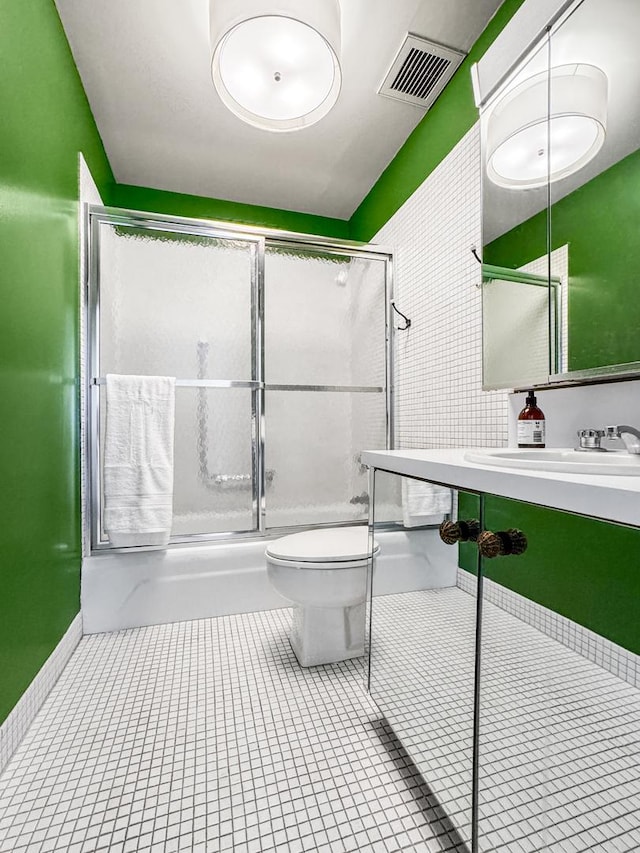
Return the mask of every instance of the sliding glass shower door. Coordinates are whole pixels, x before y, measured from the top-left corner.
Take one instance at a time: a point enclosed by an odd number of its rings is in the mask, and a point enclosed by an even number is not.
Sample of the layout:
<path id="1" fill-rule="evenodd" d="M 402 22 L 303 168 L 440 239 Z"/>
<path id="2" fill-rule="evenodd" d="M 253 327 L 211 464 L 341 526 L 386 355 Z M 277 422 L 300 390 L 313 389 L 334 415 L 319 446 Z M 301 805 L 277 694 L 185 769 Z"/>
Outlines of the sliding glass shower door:
<path id="1" fill-rule="evenodd" d="M 91 211 L 91 256 L 88 345 L 89 437 L 93 548 L 110 547 L 102 525 L 102 465 L 107 373 L 176 376 L 174 503 L 172 541 L 263 533 L 268 529 L 365 521 L 368 507 L 366 475 L 357 455 L 361 447 L 384 448 L 389 436 L 387 325 L 386 315 L 389 256 L 362 249 L 304 245 L 300 241 L 220 228 L 209 224 L 98 208 Z"/>
<path id="2" fill-rule="evenodd" d="M 344 252 L 312 249 L 292 245 L 267 246 L 265 258 L 265 382 L 266 470 L 278 472 L 266 496 L 266 527 L 273 528 L 366 520 L 368 507 L 367 476 L 357 453 L 362 447 L 385 447 L 387 409 L 386 405 L 385 312 L 386 261 L 376 256 L 355 257 Z"/>
<path id="3" fill-rule="evenodd" d="M 108 373 L 176 376 L 179 380 L 176 391 L 173 536 L 256 530 L 258 526 L 258 500 L 255 487 L 257 464 L 255 441 L 259 380 L 254 340 L 257 320 L 257 258 L 261 240 L 180 232 L 151 222 L 144 224 L 95 220 L 93 224 L 94 258 L 93 292 L 95 386 L 92 393 L 100 414 L 100 437 L 104 437 L 105 399 L 104 379 Z M 94 494 L 94 541 L 105 542 L 100 520 L 101 494 Z M 100 459 L 94 460 L 95 490 L 99 489 Z"/>

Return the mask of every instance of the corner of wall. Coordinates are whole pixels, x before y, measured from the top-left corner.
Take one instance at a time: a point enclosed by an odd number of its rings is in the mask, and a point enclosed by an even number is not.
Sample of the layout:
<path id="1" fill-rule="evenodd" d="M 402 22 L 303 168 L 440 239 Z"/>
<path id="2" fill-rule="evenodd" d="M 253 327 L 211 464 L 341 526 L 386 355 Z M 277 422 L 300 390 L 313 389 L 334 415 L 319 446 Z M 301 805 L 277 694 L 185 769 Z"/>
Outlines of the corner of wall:
<path id="1" fill-rule="evenodd" d="M 477 121 L 477 111 L 474 103 L 470 75 L 471 64 L 477 62 L 520 7 L 525 0 L 504 0 L 440 96 L 411 134 L 358 207 L 349 221 L 349 233 L 352 240 L 369 241 L 444 159 Z"/>
<path id="2" fill-rule="evenodd" d="M 349 235 L 349 221 L 316 215 L 212 198 L 172 192 L 153 188 L 119 184 L 115 184 L 109 191 L 107 203 L 115 207 L 192 218 L 212 219 L 237 224 L 289 231 L 306 234 L 346 239 Z"/>
<path id="3" fill-rule="evenodd" d="M 2 773 L 48 695 L 55 685 L 82 637 L 82 616 L 78 613 L 63 636 L 0 727 L 0 774 Z"/>

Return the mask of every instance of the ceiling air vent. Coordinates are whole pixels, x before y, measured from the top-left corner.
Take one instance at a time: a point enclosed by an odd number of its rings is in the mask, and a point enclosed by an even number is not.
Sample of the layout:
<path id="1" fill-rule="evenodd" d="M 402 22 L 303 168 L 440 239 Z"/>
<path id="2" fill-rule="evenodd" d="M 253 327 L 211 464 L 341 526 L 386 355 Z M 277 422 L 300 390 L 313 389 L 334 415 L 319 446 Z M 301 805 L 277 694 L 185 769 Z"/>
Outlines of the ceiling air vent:
<path id="1" fill-rule="evenodd" d="M 443 46 L 412 34 L 407 35 L 378 91 L 381 95 L 413 104 L 427 109 L 432 105 L 464 58 L 466 53 Z"/>

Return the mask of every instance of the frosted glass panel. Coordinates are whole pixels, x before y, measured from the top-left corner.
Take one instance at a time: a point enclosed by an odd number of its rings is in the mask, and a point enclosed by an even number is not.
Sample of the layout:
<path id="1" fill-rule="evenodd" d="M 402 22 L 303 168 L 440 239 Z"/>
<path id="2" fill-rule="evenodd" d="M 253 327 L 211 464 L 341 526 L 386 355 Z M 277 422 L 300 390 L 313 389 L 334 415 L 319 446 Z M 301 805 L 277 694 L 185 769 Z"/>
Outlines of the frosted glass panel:
<path id="1" fill-rule="evenodd" d="M 252 303 L 251 280 L 254 247 L 252 243 L 102 224 L 100 233 L 100 272 L 101 312 L 100 363 L 101 373 L 168 375 L 187 378 L 252 380 Z"/>
<path id="2" fill-rule="evenodd" d="M 258 526 L 253 504 L 252 408 L 252 391 L 247 389 L 208 389 L 177 387 L 176 392 L 174 458 L 174 496 L 172 536 L 252 530 Z M 106 413 L 106 387 L 100 389 L 100 458 L 104 460 L 104 444 Z M 103 529 L 101 538 L 106 538 Z"/>
<path id="3" fill-rule="evenodd" d="M 368 510 L 368 475 L 360 457 L 363 448 L 385 448 L 387 432 L 386 389 L 386 279 L 388 256 L 373 252 L 351 257 L 348 248 L 277 243 L 244 233 L 222 232 L 223 236 L 179 232 L 180 223 L 92 211 L 92 250 L 90 374 L 101 379 L 108 373 L 176 376 L 175 464 L 173 538 L 262 531 L 275 528 L 365 521 Z M 102 548 L 106 543 L 100 523 L 103 452 L 92 448 L 91 495 L 97 516 L 92 521 L 92 541 Z M 100 381 L 91 387 L 99 402 L 94 435 L 104 435 L 105 390 Z M 388 495 L 388 518 L 396 518 L 398 495 Z M 337 386 L 338 390 L 295 391 L 296 386 Z M 224 388 L 245 382 L 252 388 Z M 264 468 L 264 483 L 257 475 Z"/>
<path id="4" fill-rule="evenodd" d="M 282 384 L 352 385 L 383 386 L 385 377 L 385 262 L 379 259 L 352 258 L 346 255 L 332 255 L 311 251 L 267 247 L 265 259 L 265 358 L 266 382 Z"/>
<path id="5" fill-rule="evenodd" d="M 251 391 L 246 389 L 208 389 L 176 388 L 174 514 L 173 535 L 251 530 L 255 527 L 253 508 L 253 476 Z"/>
<path id="6" fill-rule="evenodd" d="M 366 519 L 368 510 L 367 469 L 360 463 L 361 448 L 380 449 L 385 448 L 385 395 L 381 393 L 294 392 L 273 391 L 266 394 L 266 466 L 275 472 L 271 489 L 268 493 L 266 522 L 268 527 L 329 523 Z"/>

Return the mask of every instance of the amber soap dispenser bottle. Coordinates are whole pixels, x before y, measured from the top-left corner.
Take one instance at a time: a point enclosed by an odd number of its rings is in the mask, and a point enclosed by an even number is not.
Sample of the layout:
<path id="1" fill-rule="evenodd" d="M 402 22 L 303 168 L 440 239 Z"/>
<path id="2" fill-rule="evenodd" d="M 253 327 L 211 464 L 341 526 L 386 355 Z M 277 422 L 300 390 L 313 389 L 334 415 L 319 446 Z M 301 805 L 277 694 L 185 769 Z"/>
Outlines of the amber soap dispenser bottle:
<path id="1" fill-rule="evenodd" d="M 545 448 L 545 417 L 543 412 L 537 405 L 537 400 L 532 390 L 528 392 L 525 406 L 521 411 L 518 417 L 517 430 L 517 440 L 519 448 Z"/>

